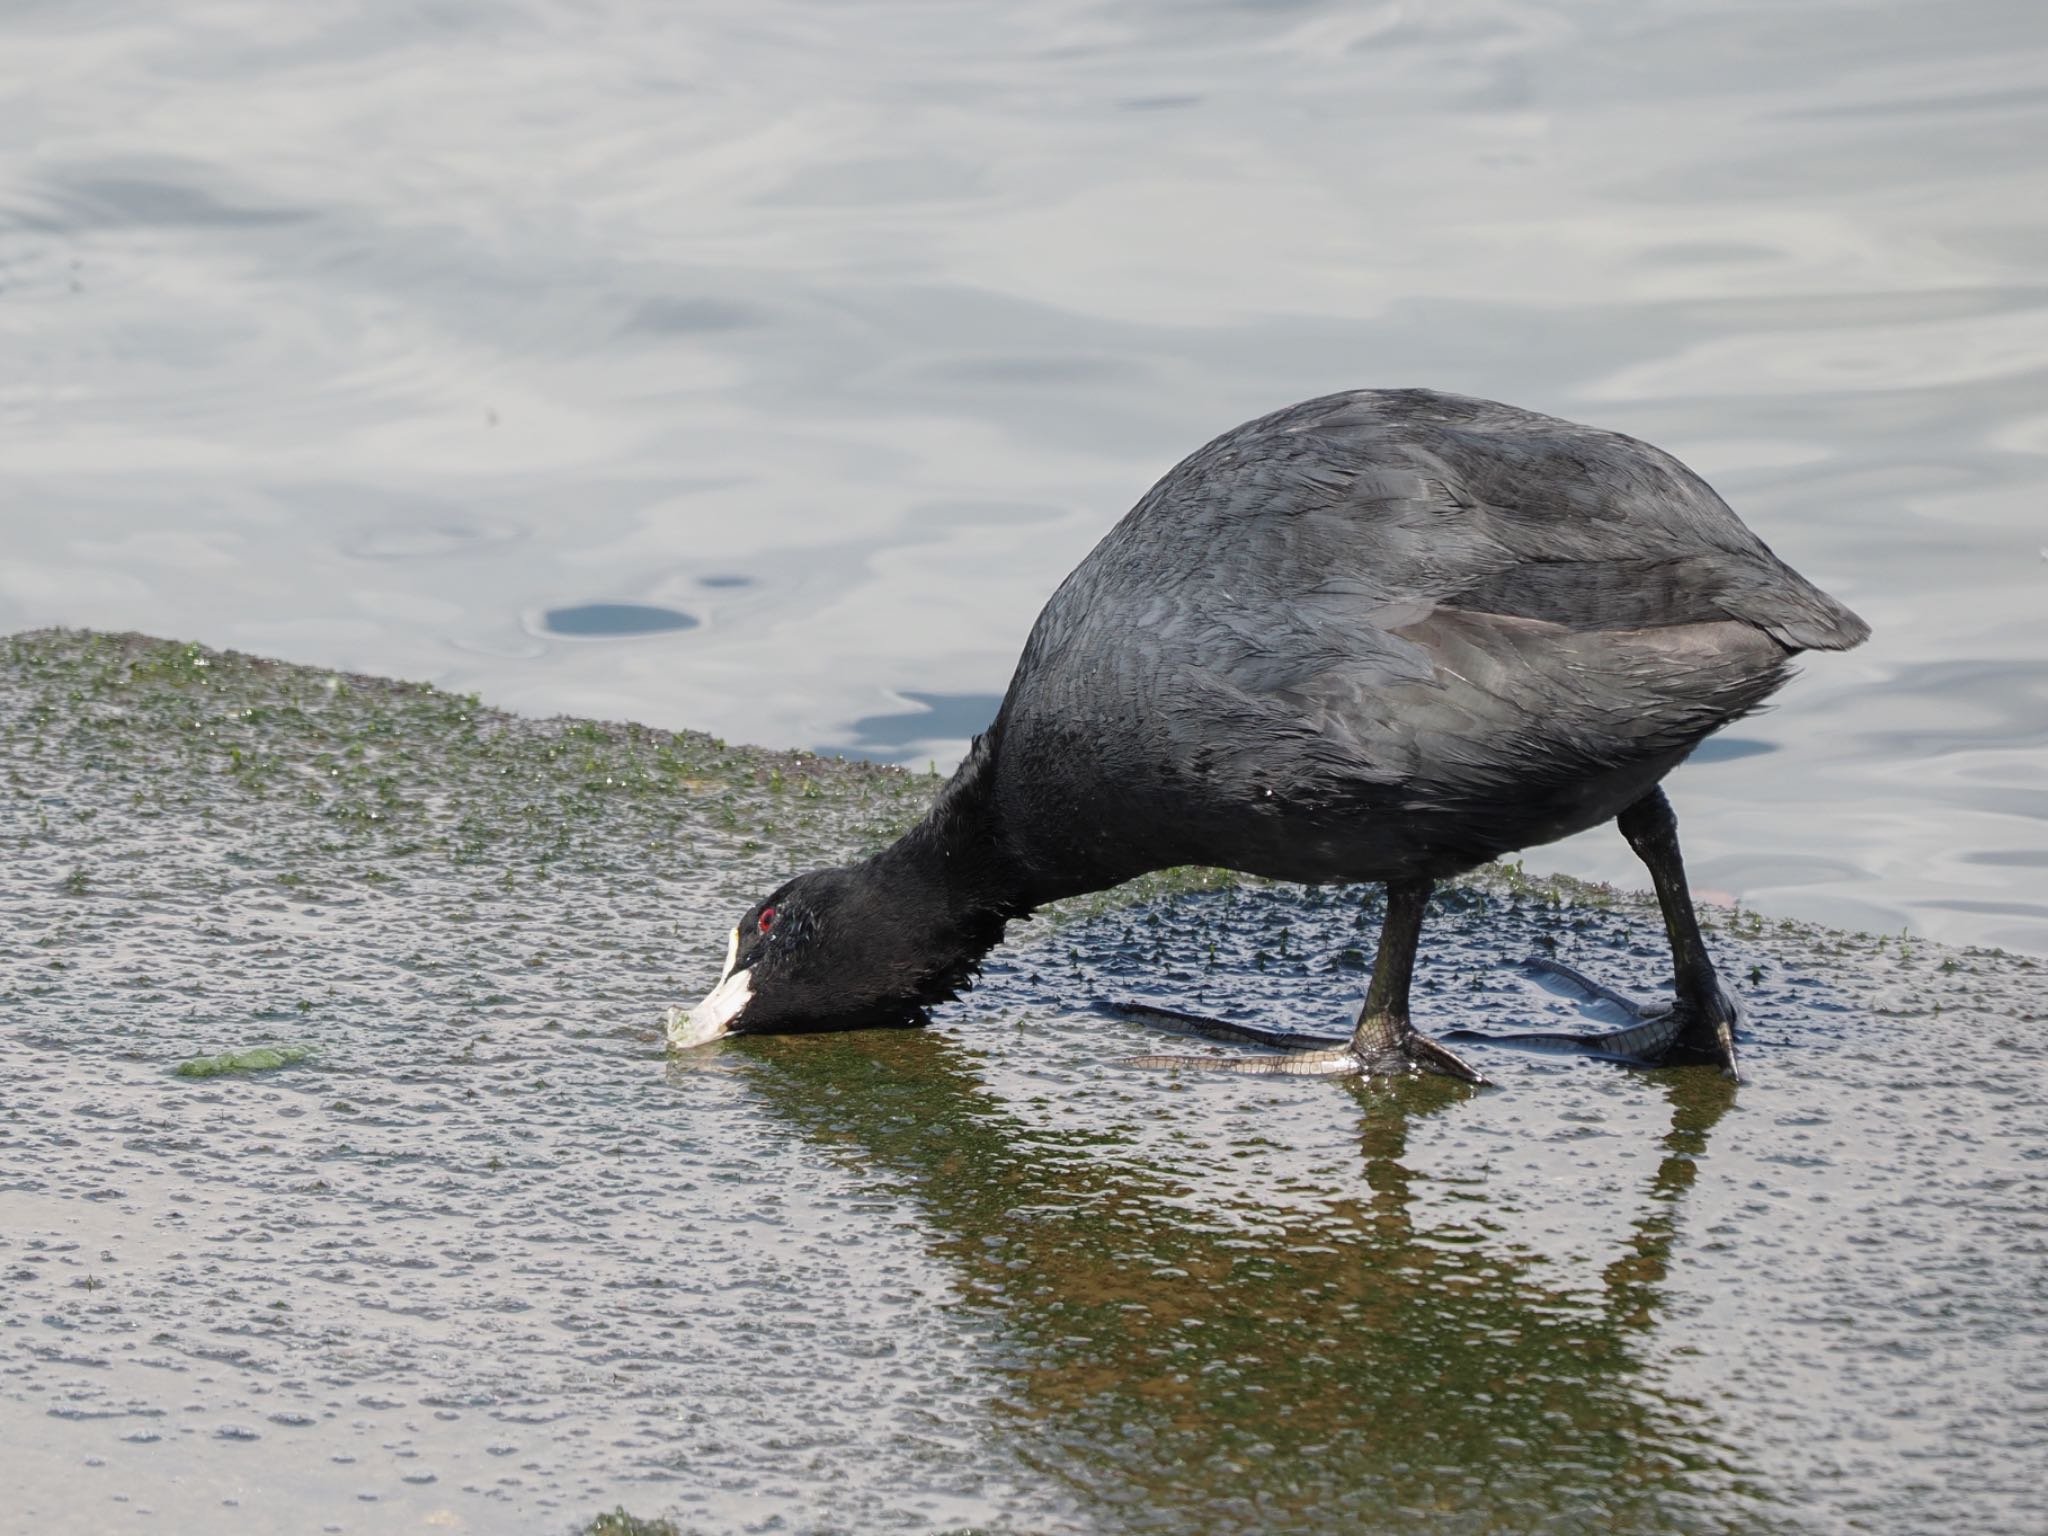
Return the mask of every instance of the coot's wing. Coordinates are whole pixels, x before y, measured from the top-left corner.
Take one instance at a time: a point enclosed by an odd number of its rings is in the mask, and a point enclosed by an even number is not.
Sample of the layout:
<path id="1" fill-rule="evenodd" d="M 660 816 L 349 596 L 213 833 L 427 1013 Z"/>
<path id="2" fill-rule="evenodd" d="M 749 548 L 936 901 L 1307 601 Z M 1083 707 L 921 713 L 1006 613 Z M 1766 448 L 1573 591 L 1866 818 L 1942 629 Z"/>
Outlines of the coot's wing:
<path id="1" fill-rule="evenodd" d="M 1404 569 L 1384 572 L 1415 593 L 1465 609 L 1554 622 L 1575 630 L 1645 628 L 1732 618 L 1764 631 L 1790 650 L 1850 648 L 1869 635 L 1864 621 L 1781 562 L 1704 481 L 1671 455 L 1634 438 L 1483 400 L 1413 390 L 1358 392 L 1304 405 L 1251 425 L 1260 440 L 1293 439 L 1280 458 L 1303 468 L 1304 510 L 1387 531 Z M 1414 477 L 1409 494 L 1423 519 L 1388 508 L 1388 478 Z M 1448 532 L 1450 560 L 1418 544 Z"/>
<path id="2" fill-rule="evenodd" d="M 1453 800 L 1543 787 L 1679 750 L 1759 704 L 1781 683 L 1794 650 L 1857 643 L 1863 623 L 1780 562 L 1699 479 L 1670 456 L 1630 439 L 1485 402 L 1410 391 L 1361 393 L 1305 403 L 1227 434 L 1176 467 L 1105 540 L 1048 606 L 1021 668 L 1127 704 L 1149 749 L 1184 763 L 1195 753 L 1216 786 L 1283 779 L 1312 796 L 1362 791 Z"/>

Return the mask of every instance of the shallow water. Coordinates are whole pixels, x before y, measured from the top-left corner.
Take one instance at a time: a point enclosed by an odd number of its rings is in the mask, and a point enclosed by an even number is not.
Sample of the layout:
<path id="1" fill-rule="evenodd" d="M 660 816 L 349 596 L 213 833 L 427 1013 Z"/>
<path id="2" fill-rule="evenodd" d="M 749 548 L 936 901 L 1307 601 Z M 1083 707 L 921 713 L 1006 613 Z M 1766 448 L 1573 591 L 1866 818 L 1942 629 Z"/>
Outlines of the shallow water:
<path id="1" fill-rule="evenodd" d="M 1297 1532 L 1838 1531 L 2031 1530 L 2044 1524 L 2048 1036 L 2039 962 L 1727 916 L 1709 939 L 1752 1011 L 1746 1085 L 1471 1045 L 1498 1089 L 1135 1073 L 1104 1062 L 1159 1038 L 1089 1011 L 1094 998 L 1134 996 L 1270 1023 L 1323 1026 L 1356 998 L 1377 922 L 1371 893 L 1223 887 L 1026 924 L 940 1028 L 663 1051 L 659 1005 L 702 993 L 720 962 L 712 926 L 797 860 L 882 838 L 921 805 L 930 780 L 622 728 L 507 717 L 450 695 L 154 644 L 37 638 L 0 644 L 0 1419 L 13 1511 L 35 1530 L 559 1530 L 614 1504 L 705 1531 Z M 1439 898 L 1417 983 L 1425 1020 L 1485 1029 L 1577 1020 L 1500 962 L 1542 952 L 1648 992 L 1667 965 L 1654 913 L 1636 902 L 1498 877 Z M 179 1061 L 263 1044 L 310 1046 L 310 1063 L 245 1078 L 179 1079 Z"/>
<path id="2" fill-rule="evenodd" d="M 143 630 L 482 691 L 494 703 L 945 763 L 989 714 L 1037 605 L 1115 517 L 1178 456 L 1243 417 L 1331 388 L 1424 382 L 1604 422 L 1670 446 L 1708 475 L 1782 553 L 1877 624 L 1868 650 L 1816 660 L 1776 713 L 1739 727 L 1744 755 L 1684 772 L 1676 786 L 1701 889 L 1795 915 L 2048 952 L 2048 297 L 2047 24 L 2032 0 L 1645 7 L 1602 0 L 1114 7 L 1068 0 L 988 14 L 909 4 L 479 4 L 272 11 L 98 1 L 10 6 L 0 21 L 0 113 L 19 152 L 0 167 L 0 631 L 57 623 Z M 1597 833 L 1540 857 L 1580 873 L 1641 883 L 1620 840 Z"/>

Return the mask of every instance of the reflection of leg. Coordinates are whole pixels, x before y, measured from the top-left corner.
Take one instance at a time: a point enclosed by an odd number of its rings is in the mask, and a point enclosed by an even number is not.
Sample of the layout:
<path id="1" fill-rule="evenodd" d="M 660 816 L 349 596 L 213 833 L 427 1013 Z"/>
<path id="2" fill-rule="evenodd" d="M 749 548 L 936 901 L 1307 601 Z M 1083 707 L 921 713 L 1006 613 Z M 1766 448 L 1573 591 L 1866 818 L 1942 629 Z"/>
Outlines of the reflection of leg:
<path id="1" fill-rule="evenodd" d="M 1531 1033 L 1485 1036 L 1465 1031 L 1451 1031 L 1451 1039 L 1477 1038 L 1589 1054 L 1640 1065 L 1715 1064 L 1737 1078 L 1732 1028 L 1741 1016 L 1739 1003 L 1720 981 L 1707 954 L 1690 899 L 1677 840 L 1675 818 L 1661 789 L 1655 789 L 1622 812 L 1616 823 L 1649 870 L 1656 889 L 1672 949 L 1677 996 L 1674 1003 L 1638 1003 L 1553 960 L 1538 958 L 1524 962 L 1521 970 L 1547 988 L 1624 1024 L 1623 1028 L 1597 1034 Z"/>
<path id="2" fill-rule="evenodd" d="M 1271 1047 L 1287 1054 L 1234 1059 L 1175 1055 L 1148 1055 L 1123 1058 L 1123 1064 L 1150 1067 L 1184 1067 L 1258 1075 L 1370 1076 L 1417 1069 L 1479 1084 L 1487 1081 L 1454 1053 L 1415 1031 L 1408 1021 L 1408 1000 L 1416 952 L 1431 886 L 1429 881 L 1389 883 L 1386 914 L 1370 987 L 1351 1038 L 1343 1043 L 1234 1025 L 1141 1004 L 1118 1004 L 1112 1011 L 1182 1033 Z"/>
<path id="3" fill-rule="evenodd" d="M 1721 1074 L 1684 1073 L 1668 1076 L 1663 1087 L 1673 1112 L 1672 1126 L 1662 1141 L 1663 1155 L 1650 1184 L 1649 1195 L 1633 1225 L 1626 1251 L 1609 1265 L 1603 1275 L 1610 1319 L 1643 1331 L 1653 1328 L 1668 1274 L 1685 1195 L 1693 1186 L 1711 1131 L 1736 1098 L 1736 1084 Z"/>
<path id="4" fill-rule="evenodd" d="M 1432 883 L 1426 880 L 1388 883 L 1386 913 L 1371 983 L 1349 1049 L 1372 1071 L 1412 1067 L 1473 1082 L 1484 1082 L 1483 1077 L 1455 1054 L 1414 1030 L 1409 1017 L 1409 996 L 1414 964 Z"/>
<path id="5" fill-rule="evenodd" d="M 1706 1154 L 1710 1134 L 1736 1100 L 1735 1085 L 1721 1075 L 1685 1074 L 1666 1079 L 1666 1095 L 1673 1108 L 1672 1125 L 1663 1142 L 1664 1154 L 1651 1186 L 1660 1199 L 1675 1200 L 1691 1188 L 1697 1177 L 1699 1160 Z"/>
<path id="6" fill-rule="evenodd" d="M 1664 1058 L 1668 1061 L 1717 1063 L 1730 1077 L 1738 1077 L 1733 1031 L 1739 1008 L 1719 980 L 1705 947 L 1690 897 L 1678 840 L 1675 816 L 1661 787 L 1655 789 L 1621 813 L 1616 824 L 1649 870 L 1657 892 L 1673 954 L 1676 995 L 1673 1019 L 1680 1027 Z"/>

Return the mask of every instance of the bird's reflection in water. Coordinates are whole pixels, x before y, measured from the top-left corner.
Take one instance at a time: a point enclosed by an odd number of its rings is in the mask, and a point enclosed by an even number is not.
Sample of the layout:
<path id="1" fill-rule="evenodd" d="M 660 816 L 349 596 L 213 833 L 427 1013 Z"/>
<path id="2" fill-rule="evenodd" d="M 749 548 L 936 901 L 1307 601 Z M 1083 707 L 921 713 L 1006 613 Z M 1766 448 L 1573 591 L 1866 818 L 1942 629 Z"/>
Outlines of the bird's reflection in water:
<path id="1" fill-rule="evenodd" d="M 1215 1186 L 1148 1168 L 1105 1132 L 1041 1126 L 986 1086 L 971 1055 L 934 1032 L 892 1032 L 753 1042 L 750 1072 L 773 1111 L 914 1199 L 966 1305 L 1000 1321 L 1009 1391 L 993 1410 L 1021 1456 L 1068 1483 L 1126 1529 L 1328 1529 L 1338 1520 L 1371 1530 L 1771 1529 L 1769 1501 L 1741 1478 L 1739 1450 L 1715 1439 L 1710 1410 L 1660 1394 L 1650 1346 L 1696 1160 L 1735 1090 L 1711 1071 L 1687 1069 L 1644 1077 L 1639 1086 L 1671 1106 L 1660 1162 L 1599 1285 L 1568 1285 L 1514 1237 L 1512 1216 L 1430 1219 L 1408 1159 L 1411 1129 L 1430 1115 L 1456 1113 L 1466 1091 L 1436 1079 L 1351 1088 L 1360 1119 L 1358 1179 L 1312 1206 L 1271 1200 L 1231 1171 L 1227 1141 L 1209 1148 Z"/>

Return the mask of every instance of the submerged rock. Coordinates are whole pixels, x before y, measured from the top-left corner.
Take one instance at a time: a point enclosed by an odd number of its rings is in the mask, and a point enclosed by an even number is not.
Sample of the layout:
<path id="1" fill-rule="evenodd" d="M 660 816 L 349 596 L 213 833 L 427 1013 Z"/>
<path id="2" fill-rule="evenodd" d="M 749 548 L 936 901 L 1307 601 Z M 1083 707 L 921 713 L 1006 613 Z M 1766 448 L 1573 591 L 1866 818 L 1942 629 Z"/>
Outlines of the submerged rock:
<path id="1" fill-rule="evenodd" d="M 229 1531 L 321 1522 L 374 1496 L 379 1520 L 554 1532 L 620 1503 L 691 1529 L 1309 1530 L 2031 1528 L 2044 1522 L 2040 1217 L 2048 1202 L 2041 962 L 1711 911 L 1710 943 L 1751 1008 L 1750 1085 L 1474 1046 L 1502 1089 L 1144 1075 L 1104 1064 L 1155 1039 L 1092 1011 L 1097 998 L 1134 997 L 1270 1025 L 1328 1028 L 1363 986 L 1379 896 L 1174 872 L 1021 924 L 974 991 L 927 1030 L 739 1042 L 670 1057 L 660 1014 L 715 980 L 732 916 L 784 872 L 878 845 L 921 812 L 932 777 L 596 722 L 521 719 L 430 689 L 123 637 L 39 633 L 0 642 L 0 1435 L 23 1520 L 85 1524 L 125 1499 L 179 1526 Z M 1490 870 L 1435 903 L 1415 1001 L 1424 1027 L 1570 1027 L 1578 1012 L 1503 963 L 1542 953 L 1639 992 L 1666 984 L 1659 918 L 1644 897 Z M 292 1073 L 179 1079 L 179 1061 L 285 1039 L 316 1054 Z"/>

